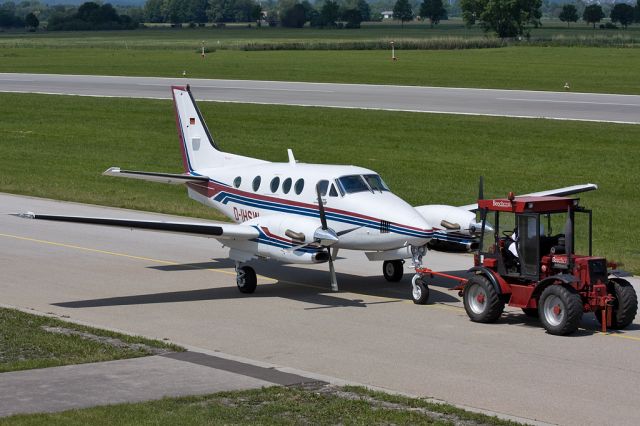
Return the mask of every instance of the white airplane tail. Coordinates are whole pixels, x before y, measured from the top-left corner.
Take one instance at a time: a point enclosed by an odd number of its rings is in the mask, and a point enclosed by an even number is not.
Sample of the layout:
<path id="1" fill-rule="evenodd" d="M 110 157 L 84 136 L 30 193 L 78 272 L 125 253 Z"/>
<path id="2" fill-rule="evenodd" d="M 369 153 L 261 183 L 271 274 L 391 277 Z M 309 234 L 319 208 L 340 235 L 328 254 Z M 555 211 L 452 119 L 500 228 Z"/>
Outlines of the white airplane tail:
<path id="1" fill-rule="evenodd" d="M 198 108 L 188 85 L 186 87 L 178 86 L 172 86 L 172 91 L 174 103 L 178 133 L 182 149 L 184 171 L 188 173 L 192 173 L 197 170 L 220 167 L 224 164 L 224 153 L 220 151 L 214 141 Z"/>

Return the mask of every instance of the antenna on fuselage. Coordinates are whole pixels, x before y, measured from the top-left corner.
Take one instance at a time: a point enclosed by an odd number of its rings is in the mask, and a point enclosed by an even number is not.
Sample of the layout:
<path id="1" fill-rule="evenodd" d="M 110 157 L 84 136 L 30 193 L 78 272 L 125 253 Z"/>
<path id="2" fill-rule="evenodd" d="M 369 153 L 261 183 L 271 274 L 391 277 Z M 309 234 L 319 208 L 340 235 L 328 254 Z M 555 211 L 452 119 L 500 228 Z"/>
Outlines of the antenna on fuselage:
<path id="1" fill-rule="evenodd" d="M 289 164 L 294 165 L 296 164 L 296 160 L 293 153 L 292 149 L 287 149 L 288 158 L 289 162 Z"/>

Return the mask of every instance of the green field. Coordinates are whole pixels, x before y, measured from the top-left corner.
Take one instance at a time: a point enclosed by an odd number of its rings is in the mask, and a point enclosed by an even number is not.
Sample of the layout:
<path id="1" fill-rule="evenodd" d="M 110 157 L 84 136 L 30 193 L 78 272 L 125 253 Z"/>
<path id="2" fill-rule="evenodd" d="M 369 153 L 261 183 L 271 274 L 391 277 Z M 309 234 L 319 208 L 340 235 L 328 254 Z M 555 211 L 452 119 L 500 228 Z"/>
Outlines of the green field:
<path id="1" fill-rule="evenodd" d="M 12 371 L 85 363 L 106 361 L 152 355 L 157 348 L 167 352 L 184 350 L 176 346 L 140 337 L 135 337 L 79 325 L 63 321 L 50 317 L 30 314 L 11 309 L 0 308 L 0 373 Z"/>
<path id="2" fill-rule="evenodd" d="M 274 387 L 238 392 L 224 392 L 210 395 L 176 398 L 167 398 L 157 401 L 106 406 L 48 414 L 20 415 L 0 419 L 0 425 L 121 425 L 201 425 L 205 424 L 238 425 L 453 425 L 479 426 L 484 425 L 517 425 L 517 423 L 483 415 L 467 412 L 445 404 L 435 404 L 419 399 L 395 396 L 354 387 L 337 388 L 329 386 L 313 386 L 309 387 Z"/>
<path id="3" fill-rule="evenodd" d="M 509 191 L 521 193 L 587 182 L 599 183 L 600 190 L 582 195 L 583 204 L 594 209 L 594 252 L 625 262 L 627 269 L 640 273 L 639 229 L 636 225 L 640 203 L 637 193 L 640 182 L 637 165 L 640 161 L 640 126 L 531 119 L 437 115 L 414 113 L 212 103 L 203 103 L 201 107 L 214 136 L 223 149 L 236 153 L 255 156 L 274 161 L 287 161 L 286 149 L 291 147 L 301 162 L 356 164 L 378 171 L 395 192 L 414 205 L 436 203 L 462 205 L 476 200 L 478 176 L 485 175 L 486 196 L 503 196 Z M 0 191 L 83 202 L 209 218 L 219 218 L 213 210 L 205 208 L 187 198 L 181 187 L 100 176 L 110 166 L 153 171 L 181 172 L 181 161 L 171 102 L 155 100 L 133 100 L 18 94 L 0 94 L 0 136 Z"/>
<path id="4" fill-rule="evenodd" d="M 640 49 L 546 47 L 508 47 L 497 49 L 442 50 L 432 51 L 398 51 L 399 61 L 391 62 L 389 53 L 384 51 L 264 51 L 250 52 L 231 50 L 215 51 L 202 60 L 195 50 L 187 49 L 182 51 L 160 50 L 148 50 L 60 48 L 0 48 L 0 72 L 22 72 L 181 77 L 184 70 L 188 77 L 360 83 L 545 90 L 560 91 L 567 81 L 575 92 L 599 92 L 640 94 L 637 72 L 640 67 Z"/>
<path id="5" fill-rule="evenodd" d="M 559 91 L 568 81 L 572 91 L 640 94 L 637 75 L 640 64 L 640 47 L 640 26 L 632 26 L 627 30 L 592 30 L 583 25 L 567 26 L 552 22 L 534 30 L 534 42 L 507 42 L 506 47 L 494 37 L 488 37 L 478 28 L 467 29 L 456 20 L 431 28 L 426 24 L 397 25 L 369 24 L 358 30 L 336 30 L 232 27 L 225 29 L 151 29 L 127 31 L 78 32 L 0 33 L 0 72 L 24 72 L 177 77 L 211 78 L 360 83 L 544 90 Z M 389 43 L 395 39 L 398 61 L 390 61 Z M 259 48 L 276 49 L 282 47 L 284 42 L 290 49 L 303 47 L 316 50 L 242 50 Z M 204 60 L 199 56 L 202 42 L 209 52 Z M 611 47 L 588 47 L 590 43 L 603 44 Z M 582 47 L 569 46 L 575 42 Z"/>

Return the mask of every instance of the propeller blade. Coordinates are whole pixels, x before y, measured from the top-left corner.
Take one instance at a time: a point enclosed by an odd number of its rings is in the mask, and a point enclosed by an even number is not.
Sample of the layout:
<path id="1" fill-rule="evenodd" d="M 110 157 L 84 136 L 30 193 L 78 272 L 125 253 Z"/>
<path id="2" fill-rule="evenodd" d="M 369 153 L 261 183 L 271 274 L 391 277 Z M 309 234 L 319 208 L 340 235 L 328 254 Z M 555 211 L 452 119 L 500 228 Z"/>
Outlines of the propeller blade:
<path id="1" fill-rule="evenodd" d="M 337 236 L 341 236 L 349 233 L 356 230 L 361 228 L 363 226 L 360 226 L 352 228 L 337 232 L 336 234 Z"/>
<path id="2" fill-rule="evenodd" d="M 483 200 L 484 198 L 484 181 L 483 176 L 480 176 L 479 181 L 479 187 L 478 196 L 478 200 Z"/>
<path id="3" fill-rule="evenodd" d="M 322 229 L 325 230 L 328 228 L 325 213 L 324 206 L 322 200 L 320 188 L 319 183 L 318 185 L 317 183 L 316 188 L 318 203 L 320 218 Z"/>
<path id="4" fill-rule="evenodd" d="M 329 258 L 329 269 L 331 280 L 331 285 L 332 291 L 338 291 L 337 277 L 336 274 L 331 253 L 331 248 L 329 247 L 326 249 L 328 250 Z"/>

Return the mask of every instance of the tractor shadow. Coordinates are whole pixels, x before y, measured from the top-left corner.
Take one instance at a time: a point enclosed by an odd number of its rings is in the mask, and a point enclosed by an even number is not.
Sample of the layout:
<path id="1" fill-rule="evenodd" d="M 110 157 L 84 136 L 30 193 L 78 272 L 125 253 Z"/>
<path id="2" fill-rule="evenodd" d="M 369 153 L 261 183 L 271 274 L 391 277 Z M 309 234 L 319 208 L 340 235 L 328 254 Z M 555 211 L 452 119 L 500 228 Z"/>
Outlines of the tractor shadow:
<path id="1" fill-rule="evenodd" d="M 187 302 L 209 300 L 224 300 L 250 298 L 284 298 L 314 305 L 306 310 L 317 309 L 351 307 L 365 308 L 371 305 L 397 303 L 411 300 L 411 279 L 413 275 L 407 271 L 401 281 L 396 283 L 387 282 L 381 275 L 363 276 L 346 273 L 337 273 L 340 291 L 335 293 L 330 290 L 329 275 L 328 271 L 305 268 L 271 262 L 250 262 L 259 275 L 277 281 L 271 284 L 260 284 L 260 277 L 257 291 L 250 295 L 240 293 L 235 284 L 235 276 L 228 274 L 228 285 L 192 290 L 176 291 L 59 302 L 52 305 L 68 308 L 91 308 L 113 306 Z M 208 262 L 190 263 L 171 265 L 151 266 L 147 268 L 161 271 L 175 273 L 182 271 L 205 270 L 228 270 L 234 268 L 235 263 L 228 259 L 219 258 Z M 448 290 L 456 282 L 449 282 L 446 288 L 444 281 L 438 279 L 429 282 L 430 288 L 429 303 L 456 303 L 461 300 Z M 353 294 L 368 297 L 372 296 L 381 300 L 366 301 L 357 297 L 353 298 Z M 453 274 L 466 271 L 454 271 Z"/>

